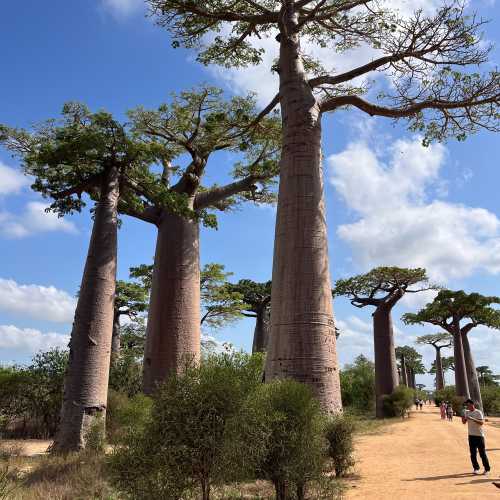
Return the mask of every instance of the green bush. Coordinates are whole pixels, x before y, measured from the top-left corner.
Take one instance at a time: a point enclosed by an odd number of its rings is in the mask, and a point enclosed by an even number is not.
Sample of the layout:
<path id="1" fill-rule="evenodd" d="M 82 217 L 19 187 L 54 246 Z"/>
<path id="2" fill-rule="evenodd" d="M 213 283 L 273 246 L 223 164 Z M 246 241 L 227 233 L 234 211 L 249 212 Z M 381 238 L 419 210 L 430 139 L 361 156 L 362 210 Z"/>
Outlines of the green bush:
<path id="1" fill-rule="evenodd" d="M 354 464 L 353 453 L 354 449 L 353 440 L 353 436 L 355 428 L 354 420 L 350 417 L 345 415 L 338 415 L 329 419 L 326 426 L 325 432 L 329 444 L 328 453 L 332 460 L 336 476 L 344 476 Z"/>
<path id="2" fill-rule="evenodd" d="M 260 386 L 250 397 L 238 421 L 244 423 L 240 427 L 241 457 L 250 457 L 254 464 L 256 477 L 273 481 L 277 499 L 290 498 L 294 490 L 298 499 L 305 499 L 305 491 L 308 484 L 314 481 L 318 483 L 325 479 L 324 471 L 328 455 L 328 443 L 325 437 L 325 418 L 309 387 L 291 380 L 281 380 Z"/>
<path id="3" fill-rule="evenodd" d="M 392 394 L 383 396 L 383 402 L 384 414 L 388 417 L 401 416 L 403 419 L 413 404 L 414 400 L 414 391 L 407 387 L 402 385 L 396 387 Z"/>
<path id="4" fill-rule="evenodd" d="M 108 398 L 106 416 L 106 431 L 107 441 L 114 444 L 122 443 L 132 428 L 141 429 L 145 427 L 151 416 L 152 399 L 144 394 L 137 394 L 130 398 L 126 394 L 110 389 L 108 393 Z"/>
<path id="5" fill-rule="evenodd" d="M 496 415 L 500 414 L 500 386 L 489 385 L 481 387 L 481 392 L 484 410 L 486 415 Z"/>
<path id="6" fill-rule="evenodd" d="M 353 364 L 347 365 L 340 371 L 340 377 L 343 406 L 366 412 L 373 412 L 375 405 L 375 377 L 374 364 L 361 354 L 355 359 Z"/>
<path id="7" fill-rule="evenodd" d="M 434 400 L 436 405 L 438 406 L 444 401 L 450 401 L 450 403 L 455 396 L 455 386 L 448 386 L 443 389 L 434 392 Z"/>
<path id="8" fill-rule="evenodd" d="M 212 485 L 228 480 L 232 473 L 231 461 L 228 457 L 234 454 L 234 435 L 227 432 L 228 424 L 239 412 L 248 395 L 260 384 L 262 376 L 262 356 L 251 356 L 241 353 L 226 353 L 208 357 L 200 366 L 187 367 L 183 374 L 171 376 L 159 389 L 153 400 L 151 416 L 142 429 L 130 428 L 122 446 L 116 449 L 110 459 L 110 473 L 115 486 L 133 498 L 153 498 L 176 499 L 190 491 L 200 491 L 203 498 L 208 498 Z"/>

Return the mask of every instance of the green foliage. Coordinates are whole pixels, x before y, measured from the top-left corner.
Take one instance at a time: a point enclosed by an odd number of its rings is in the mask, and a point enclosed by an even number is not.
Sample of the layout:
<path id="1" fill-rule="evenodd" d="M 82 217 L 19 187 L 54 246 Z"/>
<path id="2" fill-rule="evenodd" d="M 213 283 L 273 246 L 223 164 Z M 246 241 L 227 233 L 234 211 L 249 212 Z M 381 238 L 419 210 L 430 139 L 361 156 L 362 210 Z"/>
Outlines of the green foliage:
<path id="1" fill-rule="evenodd" d="M 292 487 L 303 492 L 308 483 L 322 479 L 328 453 L 328 443 L 325 437 L 325 418 L 309 387 L 292 380 L 278 380 L 258 387 L 245 406 L 243 415 L 238 420 L 245 423 L 246 430 L 241 431 L 244 435 L 242 448 L 244 457 L 249 456 L 254 460 L 257 477 L 270 480 L 274 483 L 277 492 L 287 491 Z M 279 498 L 289 498 L 285 495 Z"/>
<path id="2" fill-rule="evenodd" d="M 433 301 L 416 313 L 407 313 L 402 316 L 402 319 L 405 324 L 419 324 L 428 323 L 440 326 L 444 329 L 452 333 L 452 322 L 453 318 L 457 318 L 458 320 L 469 319 L 472 326 L 483 325 L 491 328 L 500 329 L 500 310 L 491 307 L 491 304 L 500 304 L 500 298 L 493 296 L 486 296 L 476 293 L 468 294 L 462 291 L 441 290 Z"/>
<path id="3" fill-rule="evenodd" d="M 253 357 L 240 353 L 225 353 L 207 358 L 200 366 L 188 367 L 183 375 L 172 375 L 159 389 L 153 403 L 151 418 L 142 429 L 132 429 L 124 441 L 124 446 L 116 449 L 111 459 L 111 470 L 116 486 L 134 498 L 177 498 L 187 491 L 216 483 L 226 479 L 231 469 L 228 459 L 228 451 L 233 444 L 227 441 L 227 422 L 239 412 L 244 401 L 260 382 L 262 375 L 262 357 Z"/>
<path id="4" fill-rule="evenodd" d="M 125 315 L 132 319 L 136 318 L 138 314 L 147 310 L 148 306 L 148 289 L 141 283 L 130 282 L 118 280 L 116 282 L 115 302 L 114 306 L 115 310 L 115 318 L 119 316 Z"/>
<path id="5" fill-rule="evenodd" d="M 447 402 L 451 402 L 453 398 L 454 398 L 456 393 L 455 388 L 455 386 L 446 386 L 446 387 L 440 390 L 433 393 L 433 398 L 435 402 L 435 403 L 438 407 L 443 401 Z"/>
<path id="6" fill-rule="evenodd" d="M 449 356 L 447 357 L 442 357 L 441 360 L 443 369 L 443 373 L 449 370 L 454 370 L 454 356 Z M 435 360 L 433 360 L 431 366 L 430 370 L 429 368 L 429 373 L 434 374 L 436 373 L 436 367 Z"/>
<path id="7" fill-rule="evenodd" d="M 328 451 L 329 455 L 333 462 L 336 476 L 344 476 L 354 464 L 353 453 L 354 451 L 353 436 L 355 429 L 355 423 L 351 416 L 343 415 L 337 415 L 329 419 L 326 426 L 326 437 L 329 444 Z"/>
<path id="8" fill-rule="evenodd" d="M 404 355 L 406 366 L 412 369 L 415 374 L 422 374 L 426 373 L 425 367 L 422 362 L 422 355 L 418 353 L 415 349 L 410 346 L 399 346 L 395 348 L 395 353 L 397 358 L 401 359 Z"/>
<path id="9" fill-rule="evenodd" d="M 392 394 L 383 396 L 383 406 L 385 415 L 389 417 L 399 416 L 403 418 L 406 415 L 413 404 L 414 400 L 414 391 L 407 387 L 401 385 L 396 387 Z"/>
<path id="10" fill-rule="evenodd" d="M 488 385 L 481 388 L 481 392 L 483 407 L 485 414 L 490 415 L 500 415 L 500 386 L 496 385 Z"/>
<path id="11" fill-rule="evenodd" d="M 242 309 L 248 313 L 252 313 L 257 314 L 269 305 L 271 297 L 271 281 L 262 283 L 258 283 L 248 279 L 243 279 L 234 284 L 230 284 L 228 285 L 231 290 L 237 293 L 241 294 L 243 303 Z"/>
<path id="12" fill-rule="evenodd" d="M 499 385 L 498 380 L 500 380 L 500 375 L 494 375 L 493 371 L 487 366 L 483 365 L 476 367 L 476 371 L 478 375 L 479 382 L 481 386 L 494 386 Z"/>
<path id="13" fill-rule="evenodd" d="M 343 406 L 347 407 L 351 407 L 361 411 L 367 411 L 371 412 L 375 406 L 375 373 L 374 364 L 362 355 L 359 355 L 351 365 L 346 365 L 340 372 L 340 380 Z"/>
<path id="14" fill-rule="evenodd" d="M 7 428 L 18 428 L 19 422 L 24 422 L 24 426 L 18 430 L 24 437 L 45 438 L 54 435 L 59 419 L 59 415 L 62 402 L 64 379 L 68 358 L 67 352 L 59 349 L 53 349 L 49 351 L 36 353 L 28 367 L 13 367 L 0 369 L 0 413 L 3 423 L 3 433 L 7 432 Z"/>
<path id="15" fill-rule="evenodd" d="M 417 344 L 426 345 L 432 345 L 436 347 L 448 347 L 452 345 L 453 337 L 447 332 L 439 332 L 435 334 L 429 334 L 417 337 L 416 342 Z"/>

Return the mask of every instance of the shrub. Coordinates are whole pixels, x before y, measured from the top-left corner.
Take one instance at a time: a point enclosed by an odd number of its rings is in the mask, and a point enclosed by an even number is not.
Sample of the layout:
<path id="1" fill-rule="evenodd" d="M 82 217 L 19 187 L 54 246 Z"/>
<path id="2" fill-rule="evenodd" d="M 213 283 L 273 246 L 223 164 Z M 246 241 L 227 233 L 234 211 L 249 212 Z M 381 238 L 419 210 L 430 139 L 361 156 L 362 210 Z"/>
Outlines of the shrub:
<path id="1" fill-rule="evenodd" d="M 340 372 L 340 379 L 342 396 L 342 400 L 345 407 L 350 407 L 362 411 L 373 411 L 375 404 L 375 377 L 374 364 L 361 354 L 355 359 L 353 364 L 345 366 Z"/>
<path id="2" fill-rule="evenodd" d="M 456 394 L 455 393 L 455 386 L 448 386 L 443 389 L 434 392 L 434 400 L 436 405 L 438 406 L 444 401 L 452 401 Z"/>
<path id="3" fill-rule="evenodd" d="M 384 414 L 389 417 L 399 416 L 404 417 L 412 406 L 414 399 L 414 391 L 407 387 L 402 385 L 396 387 L 392 394 L 383 396 L 383 402 Z"/>
<path id="4" fill-rule="evenodd" d="M 344 476 L 354 464 L 353 453 L 354 449 L 353 440 L 353 436 L 355 428 L 354 420 L 350 417 L 345 415 L 338 415 L 329 419 L 326 426 L 325 433 L 329 444 L 328 449 L 328 454 L 332 460 L 336 476 Z"/>
<path id="5" fill-rule="evenodd" d="M 111 443 L 117 444 L 122 443 L 132 428 L 143 429 L 149 420 L 151 415 L 152 399 L 144 394 L 137 394 L 130 398 L 126 394 L 110 389 L 108 393 L 108 398 L 106 416 L 106 432 L 107 440 Z"/>
<path id="6" fill-rule="evenodd" d="M 485 414 L 490 415 L 500 414 L 500 386 L 487 386 L 481 387 L 481 392 L 484 410 Z"/>
<path id="7" fill-rule="evenodd" d="M 328 444 L 324 434 L 325 418 L 309 387 L 291 380 L 281 380 L 260 386 L 250 397 L 239 420 L 244 423 L 241 438 L 241 456 L 250 457 L 255 464 L 256 477 L 273 481 L 277 499 L 289 498 L 294 487 L 298 499 L 304 499 L 306 486 L 312 481 L 319 481 L 325 478 L 323 473 L 328 456 Z M 252 431 L 249 438 L 245 435 L 248 429 Z"/>
<path id="8" fill-rule="evenodd" d="M 240 410 L 244 401 L 260 382 L 262 375 L 262 357 L 246 355 L 242 353 L 224 353 L 209 357 L 199 366 L 187 367 L 183 374 L 171 376 L 159 389 L 154 397 L 151 418 L 142 429 L 130 429 L 123 446 L 116 449 L 110 460 L 111 475 L 117 487 L 134 498 L 155 498 L 176 499 L 188 491 L 196 488 L 200 490 L 204 499 L 209 497 L 211 485 L 225 480 L 232 474 L 228 455 L 233 448 L 233 443 L 228 443 L 227 424 Z"/>

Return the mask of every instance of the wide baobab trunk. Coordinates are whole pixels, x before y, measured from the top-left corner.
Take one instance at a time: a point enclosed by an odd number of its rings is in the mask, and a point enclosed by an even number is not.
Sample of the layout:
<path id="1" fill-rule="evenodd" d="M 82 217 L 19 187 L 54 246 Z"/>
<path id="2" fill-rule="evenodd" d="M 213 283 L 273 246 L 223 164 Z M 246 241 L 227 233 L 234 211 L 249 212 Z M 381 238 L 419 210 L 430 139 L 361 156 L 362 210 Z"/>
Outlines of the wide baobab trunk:
<path id="1" fill-rule="evenodd" d="M 120 353 L 121 346 L 120 335 L 120 321 L 119 316 L 115 313 L 113 321 L 112 339 L 111 348 L 111 364 L 115 363 L 119 357 Z"/>
<path id="2" fill-rule="evenodd" d="M 442 367 L 441 349 L 437 347 L 436 348 L 436 357 L 435 361 L 436 369 L 436 390 L 440 390 L 444 389 L 445 385 L 443 366 Z"/>
<path id="3" fill-rule="evenodd" d="M 254 332 L 253 342 L 252 349 L 252 353 L 261 352 L 266 352 L 269 335 L 270 316 L 268 307 L 264 307 L 257 312 L 256 321 Z"/>
<path id="4" fill-rule="evenodd" d="M 455 373 L 455 387 L 456 395 L 466 398 L 470 397 L 465 361 L 462 339 L 458 326 L 458 333 L 453 334 L 454 355 Z"/>
<path id="5" fill-rule="evenodd" d="M 390 395 L 399 384 L 397 372 L 392 321 L 390 308 L 379 306 L 373 314 L 374 340 L 375 368 L 376 417 L 380 418 L 384 418 L 383 399 L 383 395 Z"/>
<path id="6" fill-rule="evenodd" d="M 71 334 L 68 369 L 65 378 L 64 393 L 60 425 L 52 449 L 56 452 L 76 451 L 85 448 L 89 430 L 100 427 L 103 435 L 104 430 L 113 324 L 117 252 L 117 207 L 119 196 L 119 178 L 117 169 L 111 168 L 103 178 L 100 199 L 96 206 L 94 222 Z"/>
<path id="7" fill-rule="evenodd" d="M 401 374 L 402 384 L 408 387 L 408 375 L 406 361 L 405 356 L 401 356 Z"/>
<path id="8" fill-rule="evenodd" d="M 266 361 L 266 379 L 291 378 L 310 385 L 325 411 L 338 412 L 342 408 L 331 292 L 325 207 L 323 188 L 321 146 L 321 118 L 318 104 L 307 81 L 302 62 L 298 38 L 291 33 L 298 20 L 291 12 L 293 2 L 289 2 L 284 21 L 287 27 L 280 36 L 280 60 L 279 64 L 281 104 L 283 130 L 279 193 L 276 224 L 272 282 L 271 319 L 271 330 Z"/>
<path id="9" fill-rule="evenodd" d="M 159 222 L 148 318 L 144 359 L 144 369 L 143 390 L 148 394 L 154 392 L 156 385 L 165 380 L 170 373 L 179 372 L 190 362 L 198 362 L 200 357 L 200 280 L 199 257 L 199 228 L 197 222 L 164 211 Z"/>
<path id="10" fill-rule="evenodd" d="M 483 407 L 479 381 L 468 338 L 467 334 L 462 334 L 462 342 L 464 354 L 465 366 L 466 370 L 470 396 L 474 401 L 477 406 L 482 409 Z"/>

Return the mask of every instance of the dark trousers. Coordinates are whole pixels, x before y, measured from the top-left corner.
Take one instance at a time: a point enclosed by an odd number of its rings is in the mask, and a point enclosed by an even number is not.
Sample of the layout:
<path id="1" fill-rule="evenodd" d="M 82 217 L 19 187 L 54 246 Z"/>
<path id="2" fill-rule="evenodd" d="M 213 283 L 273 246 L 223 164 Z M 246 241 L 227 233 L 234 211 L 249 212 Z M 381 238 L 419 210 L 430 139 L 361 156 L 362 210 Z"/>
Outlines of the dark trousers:
<path id="1" fill-rule="evenodd" d="M 485 471 L 489 471 L 490 469 L 489 461 L 488 460 L 485 449 L 485 442 L 484 437 L 480 436 L 468 435 L 469 444 L 471 461 L 473 466 L 474 470 L 479 470 L 480 468 L 479 464 L 477 460 L 477 452 L 478 450 L 482 461 Z"/>

